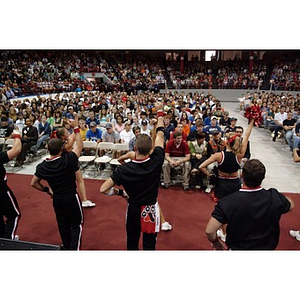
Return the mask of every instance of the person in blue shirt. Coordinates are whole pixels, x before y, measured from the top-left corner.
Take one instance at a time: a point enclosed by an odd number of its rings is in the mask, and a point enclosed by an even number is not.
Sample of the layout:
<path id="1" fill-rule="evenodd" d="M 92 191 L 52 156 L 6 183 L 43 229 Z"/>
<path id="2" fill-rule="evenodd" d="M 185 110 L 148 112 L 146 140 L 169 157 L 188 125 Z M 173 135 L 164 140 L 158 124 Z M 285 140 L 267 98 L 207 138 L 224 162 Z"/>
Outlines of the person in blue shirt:
<path id="1" fill-rule="evenodd" d="M 74 113 L 74 109 L 73 106 L 69 106 L 68 108 L 68 112 L 66 114 L 66 118 L 71 119 L 75 119 Z"/>
<path id="2" fill-rule="evenodd" d="M 95 125 L 99 125 L 100 123 L 99 119 L 95 117 L 95 115 L 94 111 L 89 111 L 89 117 L 86 119 L 86 123 L 90 129 L 90 124 L 93 122 L 97 124 Z"/>
<path id="3" fill-rule="evenodd" d="M 95 122 L 91 122 L 90 125 L 90 129 L 87 131 L 86 136 L 86 140 L 89 141 L 96 141 L 97 143 L 101 142 L 102 138 L 102 130 L 98 128 L 97 129 L 97 124 Z"/>
<path id="4" fill-rule="evenodd" d="M 218 126 L 217 122 L 217 118 L 216 116 L 212 116 L 211 119 L 211 121 L 210 125 L 205 126 L 204 131 L 209 134 L 212 134 L 213 131 L 217 129 L 220 132 L 222 132 L 222 130 L 220 126 Z"/>
<path id="5" fill-rule="evenodd" d="M 35 156 L 37 152 L 37 151 L 40 147 L 44 141 L 45 141 L 50 137 L 51 131 L 51 127 L 47 119 L 46 115 L 44 115 L 41 117 L 41 121 L 38 126 L 38 139 L 36 145 L 32 147 L 31 151 L 32 151 Z"/>

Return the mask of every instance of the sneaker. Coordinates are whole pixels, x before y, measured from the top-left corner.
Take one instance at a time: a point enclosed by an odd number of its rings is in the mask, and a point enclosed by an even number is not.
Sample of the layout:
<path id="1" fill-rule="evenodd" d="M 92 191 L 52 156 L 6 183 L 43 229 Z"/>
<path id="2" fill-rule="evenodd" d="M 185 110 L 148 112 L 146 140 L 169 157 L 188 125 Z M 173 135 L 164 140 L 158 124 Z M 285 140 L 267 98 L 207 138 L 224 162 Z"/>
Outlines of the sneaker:
<path id="1" fill-rule="evenodd" d="M 199 185 L 197 185 L 196 184 L 195 189 L 200 190 L 201 188 L 201 186 Z"/>
<path id="2" fill-rule="evenodd" d="M 297 241 L 300 241 L 300 235 L 299 231 L 295 231 L 291 230 L 289 232 L 290 236 L 293 236 L 291 237 L 296 238 Z"/>
<path id="3" fill-rule="evenodd" d="M 184 188 L 184 191 L 189 191 L 191 189 L 189 188 L 191 187 L 187 186 L 182 187 Z"/>
<path id="4" fill-rule="evenodd" d="M 168 189 L 170 187 L 170 183 L 163 183 L 163 188 Z"/>
<path id="5" fill-rule="evenodd" d="M 208 186 L 205 190 L 205 193 L 210 193 L 211 192 L 211 188 L 209 187 Z"/>
<path id="6" fill-rule="evenodd" d="M 15 235 L 14 238 L 14 240 L 18 240 L 17 241 L 20 239 L 19 235 Z"/>
<path id="7" fill-rule="evenodd" d="M 92 207 L 96 206 L 96 204 L 89 200 L 84 200 L 86 201 L 82 201 L 82 207 Z"/>
<path id="8" fill-rule="evenodd" d="M 172 226 L 168 223 L 170 222 L 165 222 L 161 224 L 161 230 L 167 231 L 172 230 Z"/>
<path id="9" fill-rule="evenodd" d="M 226 242 L 226 234 L 223 234 L 222 230 L 218 229 L 220 230 L 217 230 L 217 236 L 224 242 Z"/>

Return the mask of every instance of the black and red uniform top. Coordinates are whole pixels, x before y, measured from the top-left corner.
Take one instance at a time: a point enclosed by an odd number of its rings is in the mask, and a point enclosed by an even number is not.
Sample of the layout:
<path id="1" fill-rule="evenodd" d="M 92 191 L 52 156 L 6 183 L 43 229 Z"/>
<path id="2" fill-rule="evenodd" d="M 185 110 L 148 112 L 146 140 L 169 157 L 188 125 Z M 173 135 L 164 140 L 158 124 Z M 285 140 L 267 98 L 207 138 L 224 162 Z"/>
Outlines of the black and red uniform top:
<path id="1" fill-rule="evenodd" d="M 130 204 L 142 206 L 145 205 L 152 205 L 156 203 L 158 194 L 158 190 L 160 183 L 160 179 L 162 167 L 164 160 L 165 155 L 163 147 L 155 147 L 153 152 L 148 158 L 141 160 L 133 160 L 127 163 L 116 168 L 111 176 L 111 178 L 116 185 L 123 186 L 125 190 L 129 197 L 128 201 Z"/>

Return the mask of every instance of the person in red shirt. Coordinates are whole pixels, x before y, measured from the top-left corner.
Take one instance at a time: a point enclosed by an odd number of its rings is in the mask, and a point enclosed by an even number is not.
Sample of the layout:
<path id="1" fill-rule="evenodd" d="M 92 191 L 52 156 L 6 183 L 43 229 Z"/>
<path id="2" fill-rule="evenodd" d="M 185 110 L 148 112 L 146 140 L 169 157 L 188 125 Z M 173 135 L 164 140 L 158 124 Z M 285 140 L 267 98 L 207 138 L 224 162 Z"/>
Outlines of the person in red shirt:
<path id="1" fill-rule="evenodd" d="M 174 132 L 170 134 L 170 141 L 174 139 L 174 138 L 173 134 L 178 131 L 179 132 L 181 132 L 182 136 L 182 138 L 185 142 L 187 139 L 187 135 L 184 131 L 184 125 L 182 123 L 178 123 L 177 127 L 176 127 Z"/>
<path id="2" fill-rule="evenodd" d="M 190 154 L 189 146 L 185 140 L 183 140 L 182 133 L 181 131 L 175 131 L 173 134 L 173 139 L 169 141 L 166 145 L 165 150 L 165 158 L 164 163 L 162 168 L 163 174 L 164 188 L 169 188 L 171 181 L 170 174 L 172 168 L 176 168 L 178 167 L 182 168 L 183 176 L 183 181 L 182 183 L 185 191 L 189 190 L 190 172 L 191 171 Z"/>

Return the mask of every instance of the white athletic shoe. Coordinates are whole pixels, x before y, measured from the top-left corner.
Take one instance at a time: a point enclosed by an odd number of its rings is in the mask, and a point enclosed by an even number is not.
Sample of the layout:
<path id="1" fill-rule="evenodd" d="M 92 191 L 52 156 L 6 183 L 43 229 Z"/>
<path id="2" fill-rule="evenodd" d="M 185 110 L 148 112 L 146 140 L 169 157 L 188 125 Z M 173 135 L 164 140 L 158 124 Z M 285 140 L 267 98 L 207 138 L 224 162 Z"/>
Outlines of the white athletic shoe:
<path id="1" fill-rule="evenodd" d="M 293 236 L 291 237 L 296 238 L 297 241 L 300 241 L 300 235 L 299 231 L 295 231 L 291 230 L 289 232 L 290 236 Z"/>
<path id="2" fill-rule="evenodd" d="M 211 192 L 211 188 L 209 187 L 208 187 L 204 190 L 206 191 L 204 192 L 209 194 Z"/>
<path id="3" fill-rule="evenodd" d="M 226 242 L 226 234 L 223 234 L 222 230 L 218 229 L 220 230 L 217 230 L 217 236 L 224 242 Z"/>
<path id="4" fill-rule="evenodd" d="M 161 230 L 168 231 L 168 230 L 172 230 L 172 226 L 168 223 L 170 222 L 165 222 L 161 224 Z"/>
<path id="5" fill-rule="evenodd" d="M 82 201 L 82 207 L 92 207 L 96 206 L 96 204 L 89 200 L 84 200 L 86 201 Z"/>

